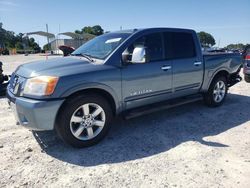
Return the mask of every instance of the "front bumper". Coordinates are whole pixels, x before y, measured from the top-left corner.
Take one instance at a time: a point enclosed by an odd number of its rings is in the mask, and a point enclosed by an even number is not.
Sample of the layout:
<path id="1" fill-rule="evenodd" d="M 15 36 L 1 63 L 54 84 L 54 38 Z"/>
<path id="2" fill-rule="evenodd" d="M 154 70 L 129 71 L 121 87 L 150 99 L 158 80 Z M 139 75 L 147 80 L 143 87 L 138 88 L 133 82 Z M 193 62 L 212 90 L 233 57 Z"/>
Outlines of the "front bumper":
<path id="1" fill-rule="evenodd" d="M 54 129 L 54 126 L 56 118 L 57 113 L 60 107 L 64 101 L 64 99 L 55 100 L 51 100 L 47 101 L 37 100 L 20 97 L 15 97 L 8 89 L 7 91 L 7 98 L 9 99 L 9 103 L 14 111 L 18 124 L 19 124 L 29 129 L 34 130 L 50 130 Z"/>

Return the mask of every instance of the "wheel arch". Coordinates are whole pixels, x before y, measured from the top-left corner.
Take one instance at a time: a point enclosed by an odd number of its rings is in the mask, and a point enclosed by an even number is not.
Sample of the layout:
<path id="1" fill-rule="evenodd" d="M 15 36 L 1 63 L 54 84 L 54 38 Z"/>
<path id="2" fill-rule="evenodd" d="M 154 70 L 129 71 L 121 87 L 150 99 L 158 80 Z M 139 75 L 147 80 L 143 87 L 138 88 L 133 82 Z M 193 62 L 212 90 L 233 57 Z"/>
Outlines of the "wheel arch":
<path id="1" fill-rule="evenodd" d="M 114 116 L 118 114 L 120 109 L 118 104 L 118 100 L 116 96 L 112 95 L 110 91 L 108 91 L 105 89 L 98 87 L 93 87 L 89 88 L 85 88 L 73 89 L 69 92 L 67 94 L 64 98 L 65 98 L 64 102 L 63 102 L 58 111 L 56 117 L 56 123 L 58 118 L 58 117 L 61 111 L 69 99 L 79 96 L 84 95 L 88 95 L 93 94 L 101 96 L 107 100 L 110 105 Z"/>
<path id="2" fill-rule="evenodd" d="M 224 76 L 228 79 L 230 75 L 230 74 L 227 70 L 223 69 L 225 70 L 221 70 L 216 73 L 213 77 L 212 80 L 213 80 L 219 76 Z"/>
<path id="3" fill-rule="evenodd" d="M 113 115 L 116 115 L 117 111 L 117 102 L 115 100 L 114 96 L 109 92 L 103 89 L 99 88 L 85 88 L 87 89 L 83 89 L 73 92 L 75 93 L 72 93 L 68 96 L 67 96 L 65 101 L 67 101 L 67 99 L 75 97 L 81 95 L 89 95 L 94 94 L 100 96 L 101 96 L 107 100 L 110 105 L 112 109 Z"/>
<path id="4" fill-rule="evenodd" d="M 228 81 L 230 74 L 228 70 L 224 69 L 219 69 L 221 70 L 217 70 L 213 75 L 209 81 L 208 85 L 207 86 L 207 90 L 208 90 L 210 86 L 214 79 L 215 79 L 220 76 L 225 76 L 227 80 Z"/>

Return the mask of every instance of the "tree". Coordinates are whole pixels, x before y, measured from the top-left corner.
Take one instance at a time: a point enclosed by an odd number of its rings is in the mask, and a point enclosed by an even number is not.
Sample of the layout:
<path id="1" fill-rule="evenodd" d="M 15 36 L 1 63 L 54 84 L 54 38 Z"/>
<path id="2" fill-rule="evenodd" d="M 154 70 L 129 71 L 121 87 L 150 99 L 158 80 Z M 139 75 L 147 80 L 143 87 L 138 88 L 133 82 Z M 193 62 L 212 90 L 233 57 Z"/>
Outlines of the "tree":
<path id="1" fill-rule="evenodd" d="M 92 34 L 98 36 L 103 34 L 104 32 L 104 31 L 100 25 L 96 25 L 92 27 Z"/>
<path id="2" fill-rule="evenodd" d="M 248 45 L 247 44 L 245 45 L 241 43 L 237 43 L 239 44 L 231 44 L 227 45 L 227 47 L 226 48 L 230 50 L 240 49 L 241 50 L 246 49 L 244 48 Z"/>
<path id="3" fill-rule="evenodd" d="M 86 26 L 81 29 L 81 31 L 79 30 L 75 30 L 75 33 L 80 34 L 86 33 L 98 36 L 103 34 L 104 32 L 104 31 L 100 25 L 97 25 L 93 26 Z"/>
<path id="4" fill-rule="evenodd" d="M 91 26 L 87 26 L 83 28 L 82 29 L 82 33 L 81 31 L 82 34 L 85 33 L 93 34 L 93 30 Z"/>
<path id="5" fill-rule="evenodd" d="M 24 48 L 24 44 L 23 46 L 22 42 L 18 41 L 15 45 L 15 48 L 18 50 L 23 50 Z"/>
<path id="6" fill-rule="evenodd" d="M 5 43 L 5 46 L 8 48 L 15 48 L 16 39 L 13 31 L 6 31 L 5 36 L 5 41 L 4 39 Z"/>
<path id="7" fill-rule="evenodd" d="M 203 31 L 202 31 L 198 33 L 197 33 L 201 43 L 202 47 L 213 47 L 211 46 L 215 45 L 215 41 L 214 37 L 210 34 Z"/>
<path id="8" fill-rule="evenodd" d="M 4 39 L 5 31 L 2 27 L 3 25 L 0 21 L 0 48 L 4 48 Z"/>
<path id="9" fill-rule="evenodd" d="M 48 51 L 50 48 L 48 44 L 46 44 L 43 46 L 43 50 Z"/>
<path id="10" fill-rule="evenodd" d="M 38 44 L 35 42 L 34 38 L 30 38 L 30 39 L 22 37 L 25 35 L 21 33 L 20 33 L 17 35 L 12 31 L 5 30 L 2 23 L 0 23 L 0 48 L 2 48 L 2 50 L 7 50 L 7 51 L 13 48 L 15 48 L 18 50 L 22 50 L 26 47 L 30 48 L 29 49 L 29 50 L 33 50 L 36 52 L 40 52 L 40 48 Z"/>
<path id="11" fill-rule="evenodd" d="M 81 34 L 83 32 L 79 30 L 75 30 L 76 35 L 77 34 Z"/>

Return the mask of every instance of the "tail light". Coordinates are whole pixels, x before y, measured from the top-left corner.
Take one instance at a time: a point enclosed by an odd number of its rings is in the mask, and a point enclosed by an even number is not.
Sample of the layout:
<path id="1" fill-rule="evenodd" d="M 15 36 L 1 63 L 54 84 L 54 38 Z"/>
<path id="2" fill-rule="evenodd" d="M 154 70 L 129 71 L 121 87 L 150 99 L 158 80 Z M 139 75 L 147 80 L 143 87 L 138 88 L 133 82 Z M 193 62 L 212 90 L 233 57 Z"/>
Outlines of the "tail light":
<path id="1" fill-rule="evenodd" d="M 245 61 L 243 69 L 243 73 L 245 73 L 246 74 L 248 70 L 249 72 L 250 68 L 250 55 L 249 54 L 245 56 Z"/>
<path id="2" fill-rule="evenodd" d="M 245 60 L 250 60 L 250 55 L 246 55 Z"/>
<path id="3" fill-rule="evenodd" d="M 250 54 L 248 54 L 245 56 L 245 60 L 243 68 L 243 73 L 245 73 L 246 74 L 248 70 L 249 72 L 250 68 Z"/>

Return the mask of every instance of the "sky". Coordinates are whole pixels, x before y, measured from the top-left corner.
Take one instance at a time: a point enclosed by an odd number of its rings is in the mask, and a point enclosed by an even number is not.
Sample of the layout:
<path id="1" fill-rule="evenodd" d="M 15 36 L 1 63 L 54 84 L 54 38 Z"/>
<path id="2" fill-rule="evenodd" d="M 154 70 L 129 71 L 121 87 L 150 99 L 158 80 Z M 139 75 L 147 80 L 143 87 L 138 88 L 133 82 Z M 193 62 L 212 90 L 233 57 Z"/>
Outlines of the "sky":
<path id="1" fill-rule="evenodd" d="M 105 31 L 114 31 L 122 29 L 144 28 L 155 27 L 164 27 L 187 28 L 196 30 L 197 32 L 204 31 L 213 35 L 216 41 L 216 47 L 223 47 L 231 43 L 250 43 L 250 0 L 158 0 L 76 0 L 0 0 L 0 21 L 5 29 L 14 31 L 16 33 L 23 33 L 37 31 L 45 31 L 47 23 L 49 27 L 49 32 L 56 34 L 61 32 L 72 31 L 83 28 L 85 26 L 101 25 Z M 41 47 L 47 40 L 43 37 L 33 36 Z"/>

